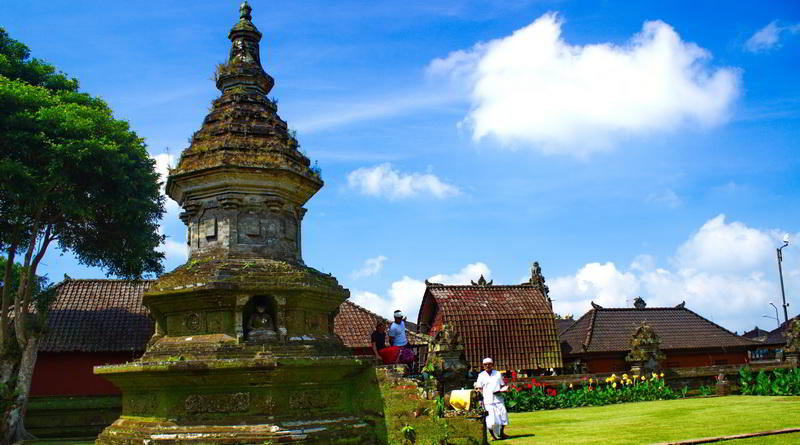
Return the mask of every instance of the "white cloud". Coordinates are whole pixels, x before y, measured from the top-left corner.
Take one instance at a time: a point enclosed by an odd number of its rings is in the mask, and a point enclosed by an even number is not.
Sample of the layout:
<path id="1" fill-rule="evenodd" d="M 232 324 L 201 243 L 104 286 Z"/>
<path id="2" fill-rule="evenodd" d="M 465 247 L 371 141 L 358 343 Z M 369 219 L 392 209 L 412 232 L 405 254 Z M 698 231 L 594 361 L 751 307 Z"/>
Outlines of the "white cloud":
<path id="1" fill-rule="evenodd" d="M 185 240 L 177 240 L 169 234 L 163 245 L 159 247 L 159 250 L 165 253 L 166 257 L 164 261 L 165 265 L 175 265 L 185 263 L 188 257 L 188 247 Z M 161 193 L 165 195 L 165 187 L 169 169 L 175 165 L 176 161 L 176 156 L 166 153 L 160 153 L 151 157 L 156 160 L 156 171 L 159 173 L 161 185 Z M 159 233 L 164 234 L 165 221 L 176 221 L 182 209 L 177 202 L 166 196 L 165 209 L 165 213 L 162 218 L 159 228 Z"/>
<path id="2" fill-rule="evenodd" d="M 356 279 L 367 277 L 375 275 L 381 271 L 383 267 L 383 265 L 387 258 L 382 255 L 373 258 L 369 258 L 365 260 L 361 268 L 355 271 L 351 274 L 351 278 L 355 280 Z"/>
<path id="3" fill-rule="evenodd" d="M 646 201 L 649 203 L 673 209 L 681 206 L 682 202 L 681 198 L 671 189 L 666 189 L 659 192 L 652 193 L 647 197 Z"/>
<path id="4" fill-rule="evenodd" d="M 405 114 L 421 109 L 428 109 L 450 103 L 454 98 L 442 92 L 426 91 L 421 93 L 406 93 L 395 96 L 388 96 L 352 102 L 341 102 L 322 104 L 314 102 L 312 111 L 293 124 L 300 132 L 311 133 L 332 128 L 339 128 L 344 125 Z"/>
<path id="5" fill-rule="evenodd" d="M 409 198 L 422 195 L 431 196 L 440 199 L 451 197 L 459 194 L 460 190 L 455 186 L 442 181 L 432 173 L 403 173 L 393 168 L 390 163 L 384 163 L 370 168 L 360 168 L 351 172 L 347 175 L 348 187 L 356 190 L 365 195 L 395 199 Z"/>
<path id="6" fill-rule="evenodd" d="M 418 313 L 426 287 L 424 280 L 420 280 L 404 275 L 403 278 L 393 282 L 387 292 L 387 297 L 383 297 L 375 293 L 362 290 L 353 290 L 350 297 L 353 302 L 387 318 L 391 318 L 392 313 L 398 309 L 404 312 L 408 320 L 416 322 Z M 452 274 L 437 274 L 429 277 L 428 281 L 446 284 L 469 284 L 470 280 L 477 280 L 481 274 L 488 279 L 491 275 L 491 271 L 487 265 L 481 262 L 465 265 L 467 266 Z"/>
<path id="7" fill-rule="evenodd" d="M 773 250 L 773 240 L 767 233 L 751 228 L 740 222 L 735 222 L 726 223 L 725 216 L 721 214 L 708 221 L 684 243 L 680 246 L 674 259 L 675 265 L 682 270 L 738 273 L 751 270 L 763 264 L 774 255 Z"/>
<path id="8" fill-rule="evenodd" d="M 439 274 L 431 276 L 428 280 L 432 282 L 444 284 L 470 284 L 471 281 L 477 281 L 481 275 L 487 280 L 491 280 L 491 271 L 485 263 L 479 262 L 469 264 L 454 274 Z"/>
<path id="9" fill-rule="evenodd" d="M 473 107 L 462 123 L 470 127 L 475 141 L 490 136 L 507 146 L 531 146 L 545 153 L 559 153 L 584 156 L 594 151 L 607 149 L 619 138 L 672 130 L 688 123 L 712 126 L 725 121 L 734 100 L 739 94 L 740 75 L 737 69 L 708 67 L 711 53 L 693 43 L 684 42 L 671 26 L 661 21 L 645 22 L 641 31 L 623 45 L 600 43 L 588 45 L 571 45 L 561 38 L 562 19 L 550 12 L 509 36 L 476 45 L 471 49 L 452 52 L 446 58 L 433 60 L 428 67 L 429 74 L 445 77 L 467 88 Z"/>
<path id="10" fill-rule="evenodd" d="M 783 32 L 793 33 L 800 33 L 800 23 L 787 26 L 780 26 L 777 21 L 772 21 L 764 27 L 759 30 L 748 39 L 745 43 L 745 49 L 750 52 L 756 53 L 760 52 L 764 52 L 773 48 L 778 44 Z"/>
<path id="11" fill-rule="evenodd" d="M 405 276 L 400 280 L 393 282 L 387 292 L 387 297 L 381 296 L 372 292 L 360 290 L 353 290 L 351 293 L 351 301 L 368 309 L 385 318 L 391 319 L 393 312 L 399 309 L 404 313 L 409 321 L 416 322 L 417 316 L 426 285 L 421 281 Z"/>
<path id="12" fill-rule="evenodd" d="M 627 267 L 620 267 L 611 262 L 586 264 L 573 275 L 557 277 L 548 282 L 556 313 L 573 313 L 577 318 L 591 308 L 590 300 L 605 307 L 630 307 L 635 296 L 642 296 L 650 307 L 674 306 L 685 300 L 688 308 L 705 316 L 731 330 L 751 329 L 756 323 L 763 327 L 773 327 L 773 323 L 760 318 L 763 313 L 773 314 L 767 304 L 772 300 L 780 308 L 780 293 L 774 259 L 774 249 L 783 233 L 779 231 L 763 231 L 749 227 L 740 222 L 726 222 L 723 214 L 708 221 L 677 248 L 669 269 L 657 267 L 655 258 L 649 255 L 640 255 Z M 790 265 L 784 262 L 785 270 L 800 272 L 797 259 L 793 258 Z M 789 286 L 800 286 L 800 273 L 786 280 Z M 798 256 L 800 249 L 794 248 L 792 255 Z"/>

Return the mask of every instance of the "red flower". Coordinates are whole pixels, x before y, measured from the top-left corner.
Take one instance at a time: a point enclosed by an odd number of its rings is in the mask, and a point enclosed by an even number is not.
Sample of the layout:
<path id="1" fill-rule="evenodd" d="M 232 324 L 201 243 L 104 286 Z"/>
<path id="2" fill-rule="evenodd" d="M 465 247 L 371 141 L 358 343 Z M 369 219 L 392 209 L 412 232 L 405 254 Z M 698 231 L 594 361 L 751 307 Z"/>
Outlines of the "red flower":
<path id="1" fill-rule="evenodd" d="M 531 384 L 529 384 L 527 385 L 528 389 L 532 389 L 533 385 Z"/>
<path id="2" fill-rule="evenodd" d="M 512 379 L 516 379 L 517 375 L 516 371 L 511 371 L 511 373 Z"/>

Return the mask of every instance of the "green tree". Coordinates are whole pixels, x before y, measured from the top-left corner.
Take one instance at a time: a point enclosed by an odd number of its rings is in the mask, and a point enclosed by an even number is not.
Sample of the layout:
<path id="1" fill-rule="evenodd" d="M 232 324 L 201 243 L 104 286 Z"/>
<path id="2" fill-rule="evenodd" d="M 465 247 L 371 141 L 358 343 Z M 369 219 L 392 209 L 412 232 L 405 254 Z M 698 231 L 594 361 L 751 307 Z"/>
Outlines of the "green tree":
<path id="1" fill-rule="evenodd" d="M 82 264 L 103 267 L 108 274 L 134 279 L 149 273 L 161 273 L 163 254 L 156 250 L 164 238 L 156 232 L 164 207 L 154 162 L 148 155 L 144 142 L 130 128 L 127 122 L 115 119 L 104 101 L 79 91 L 77 80 L 57 71 L 53 66 L 33 58 L 25 45 L 10 38 L 6 31 L 0 28 L 0 247 L 5 255 L 3 283 L 14 283 L 15 267 L 19 276 L 16 286 L 3 285 L 0 318 L 0 384 L 12 389 L 13 399 L 3 414 L 2 439 L 9 442 L 26 437 L 22 416 L 27 402 L 38 343 L 48 310 L 35 304 L 41 292 L 35 271 L 50 246 L 56 244 L 60 250 L 72 252 Z"/>

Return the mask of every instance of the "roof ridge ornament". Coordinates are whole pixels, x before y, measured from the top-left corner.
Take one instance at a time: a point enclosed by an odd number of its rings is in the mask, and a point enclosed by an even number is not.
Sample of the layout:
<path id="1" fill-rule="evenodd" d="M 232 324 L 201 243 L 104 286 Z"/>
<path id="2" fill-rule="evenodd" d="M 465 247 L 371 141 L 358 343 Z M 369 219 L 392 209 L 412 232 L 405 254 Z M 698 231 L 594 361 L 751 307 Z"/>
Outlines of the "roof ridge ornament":
<path id="1" fill-rule="evenodd" d="M 591 306 L 595 309 L 603 309 L 603 307 L 598 304 L 594 303 L 594 301 L 591 301 Z"/>
<path id="2" fill-rule="evenodd" d="M 679 304 L 675 306 L 675 308 L 680 309 L 684 309 L 685 307 L 685 300 Z"/>
<path id="3" fill-rule="evenodd" d="M 540 290 L 545 297 L 549 298 L 549 287 L 545 284 L 546 280 L 542 273 L 541 268 L 538 261 L 534 261 L 531 267 L 531 277 L 527 284 L 531 285 L 535 287 Z"/>
<path id="4" fill-rule="evenodd" d="M 471 280 L 471 285 L 476 286 L 492 286 L 493 284 L 493 280 L 487 282 L 483 275 L 481 274 L 477 282 L 477 284 L 475 281 Z"/>

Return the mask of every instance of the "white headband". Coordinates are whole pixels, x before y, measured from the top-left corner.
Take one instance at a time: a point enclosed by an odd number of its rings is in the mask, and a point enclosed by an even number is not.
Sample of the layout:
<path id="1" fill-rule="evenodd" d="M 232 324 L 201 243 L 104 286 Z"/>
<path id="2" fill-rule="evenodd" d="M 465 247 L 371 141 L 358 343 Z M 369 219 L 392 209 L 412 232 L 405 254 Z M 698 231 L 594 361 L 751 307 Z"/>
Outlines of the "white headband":
<path id="1" fill-rule="evenodd" d="M 488 358 L 484 358 L 482 362 L 483 364 L 492 363 L 493 363 L 493 360 L 492 359 L 487 357 Z"/>
<path id="2" fill-rule="evenodd" d="M 394 312 L 394 317 L 396 318 L 400 318 L 404 317 L 404 314 L 400 311 L 399 310 Z"/>

